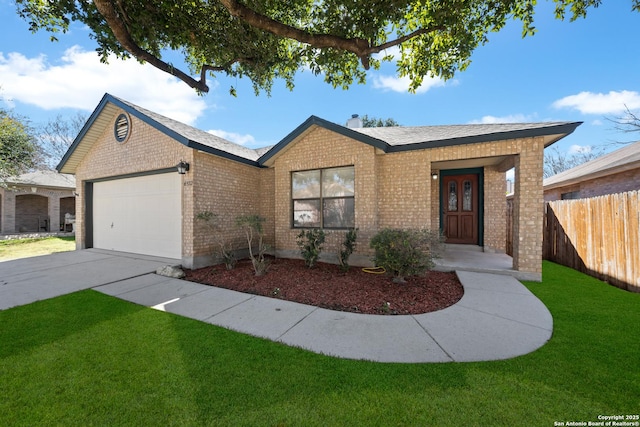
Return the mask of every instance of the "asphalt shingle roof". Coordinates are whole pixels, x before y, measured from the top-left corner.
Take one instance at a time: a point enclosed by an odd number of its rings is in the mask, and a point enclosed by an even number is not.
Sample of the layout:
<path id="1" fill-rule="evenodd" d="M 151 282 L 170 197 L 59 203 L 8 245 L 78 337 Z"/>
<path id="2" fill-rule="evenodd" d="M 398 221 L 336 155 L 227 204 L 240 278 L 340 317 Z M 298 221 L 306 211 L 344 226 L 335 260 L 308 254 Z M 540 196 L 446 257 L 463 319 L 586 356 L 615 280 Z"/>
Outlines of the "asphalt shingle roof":
<path id="1" fill-rule="evenodd" d="M 499 137 L 516 132 L 534 131 L 569 124 L 569 122 L 541 122 L 539 123 L 522 123 L 488 124 L 444 125 L 435 126 L 401 127 L 353 128 L 353 130 L 385 142 L 392 146 L 399 146 L 415 144 L 427 144 L 436 142 L 451 141 L 461 142 L 466 139 L 482 137 L 486 139 L 504 139 Z"/>
<path id="2" fill-rule="evenodd" d="M 255 149 L 248 148 L 141 107 L 106 93 L 100 103 L 58 166 L 58 170 L 72 173 L 93 144 L 100 136 L 102 131 L 111 121 L 118 108 L 122 108 L 143 121 L 188 147 L 254 166 L 263 167 L 291 143 L 313 126 L 319 126 L 388 152 L 422 149 L 445 146 L 541 136 L 558 136 L 547 140 L 548 145 L 572 132 L 581 122 L 564 122 L 455 125 L 437 126 L 362 128 L 349 128 L 312 116 L 274 146 Z"/>
<path id="3" fill-rule="evenodd" d="M 180 122 L 146 109 L 119 98 L 113 97 L 133 109 L 143 114 L 149 118 L 191 141 L 196 142 L 212 149 L 231 154 L 248 160 L 255 161 L 260 157 L 260 150 L 251 149 L 226 140 L 220 137 Z"/>
<path id="4" fill-rule="evenodd" d="M 53 171 L 36 171 L 34 172 L 26 173 L 14 178 L 7 179 L 8 183 L 19 185 L 25 185 L 49 187 L 74 189 L 76 187 L 75 176 L 68 174 L 63 174 Z"/>

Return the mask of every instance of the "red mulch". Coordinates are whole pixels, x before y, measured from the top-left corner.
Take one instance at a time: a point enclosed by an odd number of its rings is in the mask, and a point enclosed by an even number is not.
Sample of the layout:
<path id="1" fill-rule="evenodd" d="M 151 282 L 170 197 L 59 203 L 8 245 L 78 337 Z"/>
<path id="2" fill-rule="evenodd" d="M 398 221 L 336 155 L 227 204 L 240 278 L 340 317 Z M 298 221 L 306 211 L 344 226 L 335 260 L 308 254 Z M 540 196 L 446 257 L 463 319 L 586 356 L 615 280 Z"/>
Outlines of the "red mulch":
<path id="1" fill-rule="evenodd" d="M 342 273 L 337 265 L 322 263 L 311 269 L 306 267 L 303 260 L 285 259 L 273 259 L 266 275 L 255 277 L 250 260 L 241 260 L 233 270 L 226 270 L 224 265 L 185 271 L 187 280 L 242 292 L 287 300 L 335 310 L 371 314 L 418 314 L 440 310 L 456 303 L 463 296 L 463 288 L 455 273 L 429 271 L 424 276 L 407 278 L 407 284 L 394 284 L 389 275 L 365 273 L 361 268 L 353 267 L 346 273 Z"/>

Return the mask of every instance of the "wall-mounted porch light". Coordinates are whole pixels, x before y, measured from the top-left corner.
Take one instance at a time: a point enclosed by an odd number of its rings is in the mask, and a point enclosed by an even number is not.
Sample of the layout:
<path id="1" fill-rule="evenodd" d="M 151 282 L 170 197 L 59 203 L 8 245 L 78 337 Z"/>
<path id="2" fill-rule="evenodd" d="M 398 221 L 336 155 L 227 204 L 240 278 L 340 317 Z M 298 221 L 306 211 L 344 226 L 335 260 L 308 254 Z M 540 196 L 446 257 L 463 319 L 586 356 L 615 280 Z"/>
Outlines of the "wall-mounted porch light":
<path id="1" fill-rule="evenodd" d="M 177 168 L 178 173 L 182 175 L 189 171 L 189 163 L 186 162 L 182 160 L 178 163 Z"/>
<path id="2" fill-rule="evenodd" d="M 437 180 L 438 178 L 438 173 L 437 171 L 433 171 L 432 174 L 432 178 L 433 180 Z"/>

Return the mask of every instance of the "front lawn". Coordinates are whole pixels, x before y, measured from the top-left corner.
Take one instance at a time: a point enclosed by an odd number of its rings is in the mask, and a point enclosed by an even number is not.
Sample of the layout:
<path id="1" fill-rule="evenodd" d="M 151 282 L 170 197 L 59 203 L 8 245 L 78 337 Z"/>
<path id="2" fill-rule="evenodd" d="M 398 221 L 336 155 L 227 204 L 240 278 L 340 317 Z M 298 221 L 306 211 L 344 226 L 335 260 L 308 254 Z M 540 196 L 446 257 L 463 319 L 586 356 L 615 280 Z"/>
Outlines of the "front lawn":
<path id="1" fill-rule="evenodd" d="M 624 292 L 577 272 L 554 264 L 544 263 L 543 283 L 526 284 L 549 308 L 554 318 L 554 336 L 548 344 L 532 354 L 505 361 L 477 363 L 421 364 L 385 364 L 335 359 L 229 331 L 218 327 L 138 306 L 89 290 L 0 312 L 0 425 L 158 425 L 373 426 L 520 425 L 553 426 L 555 422 L 598 421 L 598 415 L 634 415 L 640 413 L 640 295 Z"/>
<path id="2" fill-rule="evenodd" d="M 0 241 L 0 261 L 5 261 L 15 259 L 24 258 L 61 252 L 71 251 L 75 249 L 75 236 L 65 236 L 63 237 L 54 237 L 5 240 Z"/>

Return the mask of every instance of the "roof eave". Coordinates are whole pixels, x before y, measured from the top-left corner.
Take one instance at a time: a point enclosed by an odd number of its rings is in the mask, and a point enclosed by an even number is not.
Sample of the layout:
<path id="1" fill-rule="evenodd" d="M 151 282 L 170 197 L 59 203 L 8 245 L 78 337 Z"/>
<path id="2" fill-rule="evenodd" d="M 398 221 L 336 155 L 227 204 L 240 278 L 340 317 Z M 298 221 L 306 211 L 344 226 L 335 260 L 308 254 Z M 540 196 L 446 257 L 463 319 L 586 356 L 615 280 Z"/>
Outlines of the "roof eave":
<path id="1" fill-rule="evenodd" d="M 75 174 L 75 169 L 71 170 L 66 170 L 65 167 L 77 148 L 104 108 L 108 101 L 110 103 L 111 94 L 105 93 L 98 105 L 94 110 L 73 142 L 58 164 L 55 168 L 59 173 L 64 173 Z"/>
<path id="2" fill-rule="evenodd" d="M 428 141 L 410 144 L 406 144 L 390 146 L 388 152 L 397 152 L 462 145 L 477 143 L 482 143 L 507 140 L 528 138 L 544 136 L 555 136 L 548 141 L 545 141 L 545 148 L 572 133 L 582 122 L 569 122 L 561 124 L 539 128 L 499 132 L 461 137 Z"/>
<path id="3" fill-rule="evenodd" d="M 191 148 L 210 154 L 223 158 L 256 167 L 262 167 L 257 160 L 253 160 L 232 154 L 223 150 L 217 149 L 203 144 L 192 140 L 188 140 L 185 144 L 187 147 Z"/>
<path id="4" fill-rule="evenodd" d="M 171 129 L 117 98 L 107 93 L 102 99 L 60 162 L 56 167 L 59 172 L 66 173 L 75 174 L 75 169 L 70 169 L 66 168 L 68 162 L 77 148 L 82 142 L 86 135 L 102 112 L 107 104 L 110 103 L 119 108 L 157 130 L 161 132 L 185 146 L 245 164 L 253 166 L 260 166 L 257 161 L 246 158 L 218 149 L 214 148 L 190 139 Z"/>

